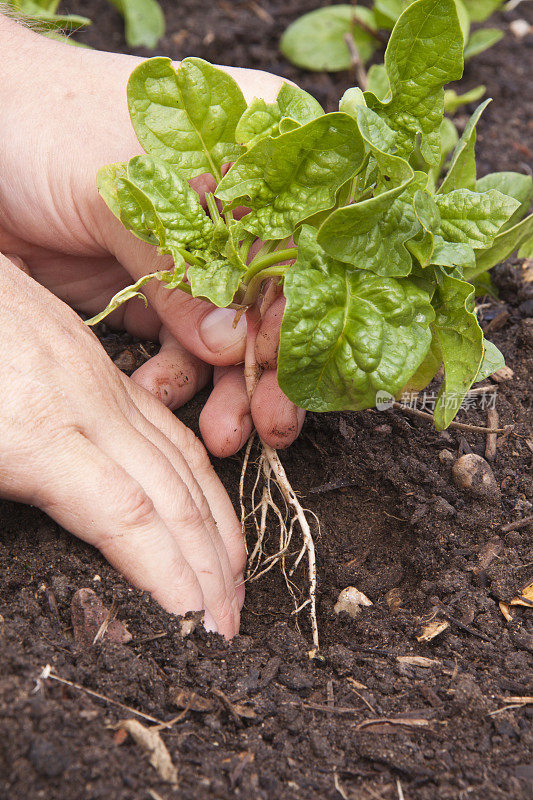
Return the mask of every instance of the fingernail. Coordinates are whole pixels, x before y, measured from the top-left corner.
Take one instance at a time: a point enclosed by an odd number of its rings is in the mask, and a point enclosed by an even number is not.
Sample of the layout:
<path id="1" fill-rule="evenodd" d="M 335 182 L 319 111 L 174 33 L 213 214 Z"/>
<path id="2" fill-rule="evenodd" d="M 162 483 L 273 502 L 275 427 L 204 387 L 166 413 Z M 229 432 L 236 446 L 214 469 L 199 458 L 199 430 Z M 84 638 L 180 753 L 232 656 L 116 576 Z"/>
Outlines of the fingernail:
<path id="1" fill-rule="evenodd" d="M 204 615 L 203 624 L 206 631 L 211 633 L 217 633 L 218 629 L 214 619 L 209 611 L 205 609 Z"/>
<path id="2" fill-rule="evenodd" d="M 244 349 L 246 338 L 246 321 L 244 316 L 241 316 L 236 325 L 234 325 L 236 314 L 234 310 L 226 308 L 217 308 L 212 311 L 201 321 L 199 330 L 200 336 L 205 346 L 214 353 L 219 353 L 231 348 L 242 346 Z"/>

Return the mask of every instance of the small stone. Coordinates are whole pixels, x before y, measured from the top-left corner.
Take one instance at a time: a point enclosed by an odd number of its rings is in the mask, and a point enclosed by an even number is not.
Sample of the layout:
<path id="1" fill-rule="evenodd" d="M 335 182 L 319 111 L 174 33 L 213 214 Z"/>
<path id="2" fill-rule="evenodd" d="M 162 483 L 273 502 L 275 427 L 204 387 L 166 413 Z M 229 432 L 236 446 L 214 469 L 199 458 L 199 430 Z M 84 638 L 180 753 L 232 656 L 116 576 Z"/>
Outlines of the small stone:
<path id="1" fill-rule="evenodd" d="M 514 377 L 514 372 L 509 366 L 505 366 L 495 371 L 491 376 L 490 375 L 491 379 L 497 383 L 501 383 L 510 380 Z"/>
<path id="2" fill-rule="evenodd" d="M 371 606 L 373 605 L 372 601 L 355 587 L 347 587 L 340 592 L 337 602 L 334 607 L 335 614 L 338 614 L 344 611 L 354 618 L 358 615 L 363 606 Z"/>
<path id="3" fill-rule="evenodd" d="M 452 475 L 455 485 L 479 498 L 495 501 L 499 499 L 499 488 L 491 468 L 485 459 L 474 453 L 466 453 L 457 460 L 453 466 L 452 471 Z"/>
<path id="4" fill-rule="evenodd" d="M 129 373 L 135 369 L 136 365 L 136 360 L 134 354 L 130 350 L 126 349 L 120 353 L 114 360 L 114 364 L 122 371 Z"/>
<path id="5" fill-rule="evenodd" d="M 435 500 L 434 507 L 435 513 L 441 516 L 453 516 L 457 513 L 455 508 L 444 498 L 438 495 Z"/>
<path id="6" fill-rule="evenodd" d="M 524 38 L 533 32 L 533 26 L 524 19 L 518 19 L 513 21 L 509 24 L 509 28 L 515 37 L 520 40 Z"/>
<path id="7" fill-rule="evenodd" d="M 80 588 L 74 595 L 71 602 L 71 615 L 74 637 L 77 644 L 87 646 L 92 645 L 96 635 L 109 613 L 98 596 L 91 588 Z M 125 644 L 133 638 L 122 622 L 112 618 L 103 637 L 112 642 Z"/>
<path id="8" fill-rule="evenodd" d="M 438 457 L 441 463 L 451 465 L 455 460 L 455 456 L 449 449 L 444 449 L 439 452 Z"/>

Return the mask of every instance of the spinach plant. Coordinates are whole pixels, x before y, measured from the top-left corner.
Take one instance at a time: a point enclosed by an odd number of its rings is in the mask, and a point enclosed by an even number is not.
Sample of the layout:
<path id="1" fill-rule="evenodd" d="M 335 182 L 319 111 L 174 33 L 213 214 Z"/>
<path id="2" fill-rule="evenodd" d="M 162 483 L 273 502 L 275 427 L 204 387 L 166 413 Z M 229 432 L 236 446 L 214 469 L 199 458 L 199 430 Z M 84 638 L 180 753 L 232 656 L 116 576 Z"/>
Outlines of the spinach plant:
<path id="1" fill-rule="evenodd" d="M 217 305 L 250 310 L 259 302 L 266 280 L 278 281 L 286 299 L 279 350 L 278 381 L 285 394 L 299 406 L 313 411 L 358 410 L 374 406 L 379 392 L 397 396 L 406 388 L 423 389 L 444 363 L 444 377 L 433 416 L 438 430 L 449 426 L 469 388 L 503 364 L 502 355 L 484 337 L 474 312 L 474 279 L 533 238 L 533 216 L 525 217 L 533 194 L 532 178 L 515 173 L 496 173 L 477 180 L 474 150 L 477 122 L 489 100 L 479 106 L 455 145 L 447 173 L 442 181 L 444 84 L 462 77 L 464 39 L 455 0 L 415 0 L 398 18 L 385 53 L 386 96 L 354 88 L 344 94 L 337 112 L 324 114 L 317 101 L 300 89 L 284 83 L 274 104 L 256 98 L 248 107 L 237 84 L 226 73 L 197 58 L 187 58 L 176 71 L 166 57 L 146 60 L 132 73 L 127 91 L 132 123 L 146 154 L 100 170 L 98 189 L 111 210 L 131 232 L 173 258 L 174 268 L 144 277 L 118 294 L 92 324 L 128 299 L 141 294 L 143 284 L 154 278 Z M 214 195 L 207 195 L 207 213 L 187 180 L 207 172 L 218 182 Z M 252 259 L 248 255 L 256 238 L 264 243 Z M 243 205 L 249 210 L 238 220 L 232 212 Z"/>
<path id="2" fill-rule="evenodd" d="M 149 48 L 155 48 L 165 29 L 165 22 L 161 8 L 156 0 L 108 0 L 122 15 L 125 22 L 125 35 L 127 43 L 131 47 L 143 46 Z M 58 14 L 57 10 L 61 0 L 8 0 L 14 11 L 39 24 L 40 28 L 48 35 L 54 38 L 66 38 L 61 32 L 66 30 L 70 33 L 85 27 L 91 24 L 91 20 L 85 17 L 71 14 L 67 15 Z"/>
<path id="3" fill-rule="evenodd" d="M 332 5 L 317 9 L 304 15 L 293 22 L 283 34 L 280 44 L 281 51 L 289 61 L 302 68 L 317 71 L 338 71 L 347 69 L 351 66 L 352 56 L 345 37 L 351 37 L 358 51 L 362 62 L 366 63 L 381 44 L 380 30 L 391 30 L 402 13 L 414 0 L 374 0 L 373 7 L 369 9 L 355 4 Z M 480 28 L 470 32 L 471 22 L 482 22 L 503 6 L 504 0 L 456 0 L 457 11 L 465 41 L 464 56 L 466 60 L 493 46 L 502 38 L 503 32 L 495 28 Z"/>

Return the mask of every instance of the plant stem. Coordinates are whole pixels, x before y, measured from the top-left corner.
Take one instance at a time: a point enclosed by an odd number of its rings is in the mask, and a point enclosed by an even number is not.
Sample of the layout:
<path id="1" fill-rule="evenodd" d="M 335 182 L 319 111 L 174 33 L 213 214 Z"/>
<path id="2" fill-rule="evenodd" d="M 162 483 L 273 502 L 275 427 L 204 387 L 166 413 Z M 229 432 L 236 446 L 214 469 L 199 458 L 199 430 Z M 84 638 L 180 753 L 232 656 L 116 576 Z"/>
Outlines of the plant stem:
<path id="1" fill-rule="evenodd" d="M 277 265 L 264 269 L 256 274 L 248 284 L 244 295 L 241 302 L 245 306 L 250 305 L 257 299 L 262 282 L 267 279 L 273 277 L 281 277 L 288 271 L 288 266 L 281 266 Z"/>
<path id="2" fill-rule="evenodd" d="M 297 258 L 297 249 L 294 247 L 281 250 L 277 250 L 272 253 L 256 257 L 251 263 L 247 271 L 243 277 L 243 284 L 249 284 L 252 278 L 265 269 L 281 262 Z"/>
<path id="3" fill-rule="evenodd" d="M 214 195 L 210 192 L 206 192 L 205 195 L 207 207 L 212 220 L 214 224 L 222 220 Z"/>

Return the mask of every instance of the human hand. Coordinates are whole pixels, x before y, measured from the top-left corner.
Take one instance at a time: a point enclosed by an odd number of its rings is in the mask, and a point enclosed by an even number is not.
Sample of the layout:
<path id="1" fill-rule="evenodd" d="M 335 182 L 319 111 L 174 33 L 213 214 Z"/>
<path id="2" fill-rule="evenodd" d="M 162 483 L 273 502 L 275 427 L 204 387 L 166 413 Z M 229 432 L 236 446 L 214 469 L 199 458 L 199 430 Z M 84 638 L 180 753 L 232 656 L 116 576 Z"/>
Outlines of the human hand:
<path id="1" fill-rule="evenodd" d="M 124 375 L 112 364 L 95 336 L 68 307 L 0 254 L 0 404 L 2 411 L 0 418 L 0 496 L 40 507 L 66 529 L 100 549 L 104 556 L 133 583 L 150 593 L 168 612 L 179 613 L 206 608 L 206 624 L 229 638 L 238 632 L 240 608 L 244 598 L 243 573 L 246 552 L 233 507 L 211 466 L 203 446 L 159 401 Z"/>
<path id="2" fill-rule="evenodd" d="M 169 266 L 168 260 L 123 229 L 96 192 L 96 173 L 102 164 L 124 160 L 141 151 L 128 116 L 125 87 L 138 58 L 73 48 L 37 36 L 0 17 L 0 24 L 17 27 L 17 46 L 12 53 L 5 47 L 1 54 L 9 79 L 3 91 L 3 105 L 0 123 L 0 205 L 4 211 L 0 223 L 0 249 L 24 257 L 33 277 L 75 308 L 92 315 L 102 309 L 114 293 L 140 276 Z M 255 391 L 250 407 L 240 363 L 244 360 L 246 325 L 244 318 L 234 327 L 234 313 L 191 298 L 178 290 L 170 291 L 154 282 L 146 287 L 149 308 L 134 300 L 110 322 L 142 337 L 161 337 L 162 351 L 133 375 L 134 380 L 160 398 L 171 410 L 180 406 L 210 379 L 208 364 L 215 365 L 215 386 L 200 417 L 201 432 L 209 449 L 218 456 L 231 455 L 247 441 L 254 424 L 263 439 L 276 448 L 287 446 L 298 435 L 305 415 L 282 394 L 275 377 L 275 359 L 280 316 L 268 314 L 258 337 L 259 352 L 268 340 L 269 358 L 259 357 L 267 367 Z M 266 73 L 229 68 L 249 100 L 255 95 L 273 100 L 282 80 Z M 194 180 L 200 194 L 209 183 L 208 177 Z M 40 63 L 42 68 L 28 75 L 27 60 Z"/>

